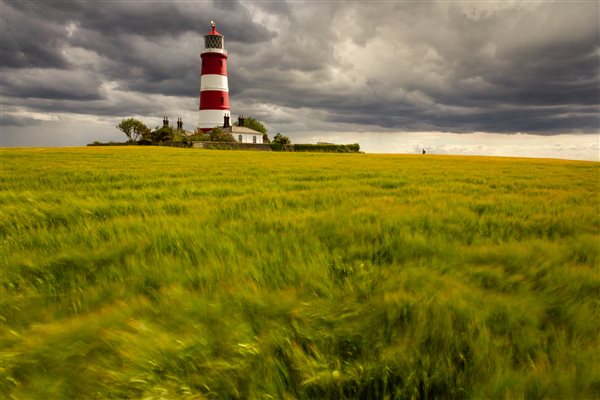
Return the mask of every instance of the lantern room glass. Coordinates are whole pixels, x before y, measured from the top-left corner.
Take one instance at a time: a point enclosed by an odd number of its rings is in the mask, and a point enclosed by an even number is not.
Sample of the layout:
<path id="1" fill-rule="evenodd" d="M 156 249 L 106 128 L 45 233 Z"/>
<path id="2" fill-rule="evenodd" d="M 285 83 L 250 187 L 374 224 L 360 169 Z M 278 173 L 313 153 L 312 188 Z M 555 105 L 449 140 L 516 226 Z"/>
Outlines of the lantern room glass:
<path id="1" fill-rule="evenodd" d="M 205 48 L 210 48 L 223 49 L 223 36 L 217 35 L 206 35 L 204 36 L 205 40 Z"/>

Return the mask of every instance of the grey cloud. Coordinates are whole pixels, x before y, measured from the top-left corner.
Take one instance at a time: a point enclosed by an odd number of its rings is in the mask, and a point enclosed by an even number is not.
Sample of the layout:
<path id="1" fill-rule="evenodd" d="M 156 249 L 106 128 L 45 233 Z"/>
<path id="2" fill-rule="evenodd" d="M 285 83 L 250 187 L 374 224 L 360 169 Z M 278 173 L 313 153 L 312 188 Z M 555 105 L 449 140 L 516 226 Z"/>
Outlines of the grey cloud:
<path id="1" fill-rule="evenodd" d="M 226 7 L 218 0 L 213 4 L 205 2 L 158 2 L 154 1 L 112 2 L 61 1 L 59 2 L 9 3 L 11 6 L 24 12 L 41 15 L 45 18 L 62 23 L 75 22 L 80 28 L 100 32 L 106 36 L 118 36 L 124 34 L 133 34 L 148 37 L 168 36 L 175 39 L 180 33 L 191 32 L 206 33 L 210 29 L 208 22 L 212 19 L 223 22 L 223 26 L 230 26 L 227 36 L 229 40 L 261 42 L 271 39 L 274 34 L 263 26 L 254 24 L 247 8 L 237 2 L 226 2 Z"/>
<path id="2" fill-rule="evenodd" d="M 14 3 L 4 3 L 6 22 L 3 26 L 3 61 L 5 65 L 15 67 L 58 67 L 68 70 L 77 69 L 75 65 L 68 63 L 63 54 L 66 48 L 78 48 L 92 51 L 98 55 L 97 63 L 92 67 L 101 79 L 121 81 L 121 86 L 150 93 L 162 93 L 167 87 L 172 94 L 189 95 L 198 91 L 189 89 L 198 86 L 198 63 L 202 40 L 202 35 L 210 29 L 208 22 L 211 18 L 223 22 L 222 26 L 227 30 L 227 41 L 248 41 L 258 43 L 271 39 L 275 34 L 262 25 L 253 23 L 248 10 L 242 5 L 235 6 L 233 15 L 224 9 L 216 8 L 207 3 L 194 3 L 118 2 L 114 3 L 64 2 Z M 70 35 L 66 28 L 67 24 L 73 24 L 75 31 Z M 163 82 L 179 80 L 177 85 L 167 85 Z M 190 46 L 181 40 L 192 40 L 196 46 Z"/>
<path id="3" fill-rule="evenodd" d="M 554 8 L 555 4 L 542 4 L 530 9 L 507 9 L 488 13 L 473 20 L 453 4 L 448 8 L 429 3 L 417 6 L 394 3 L 382 12 L 380 7 L 342 10 L 341 23 L 351 27 L 349 36 L 364 59 L 373 58 L 373 68 L 361 71 L 367 78 L 362 86 L 355 88 L 354 96 L 330 91 L 327 74 L 307 74 L 305 80 L 293 79 L 288 83 L 280 83 L 282 75 L 294 76 L 285 70 L 264 72 L 262 89 L 253 89 L 251 83 L 259 79 L 259 73 L 248 73 L 241 79 L 247 88 L 240 95 L 256 99 L 261 98 L 291 107 L 325 107 L 332 112 L 333 120 L 387 126 L 403 129 L 420 129 L 424 127 L 461 132 L 477 130 L 504 132 L 527 131 L 545 133 L 572 131 L 596 131 L 599 123 L 597 111 L 581 105 L 598 105 L 599 95 L 598 66 L 598 4 L 588 3 L 567 6 L 571 9 L 562 24 L 558 24 L 564 13 L 563 6 Z M 521 110 L 533 105 L 544 106 L 560 105 L 585 114 L 574 117 L 556 117 L 553 110 L 541 108 L 525 112 Z M 420 92 L 431 103 L 414 104 L 397 92 Z M 287 65 L 303 65 L 304 54 L 290 46 Z M 354 64 L 330 58 L 319 58 L 324 68 L 345 66 L 353 70 Z M 369 48 L 385 35 L 385 56 L 378 55 Z M 470 113 L 451 111 L 455 107 L 472 108 Z M 433 63 L 424 60 L 429 53 L 436 55 Z M 274 57 L 265 64 L 281 65 Z M 556 25 L 546 28 L 543 21 Z M 530 41 L 520 35 L 531 37 Z"/>
<path id="4" fill-rule="evenodd" d="M 53 21 L 48 21 L 41 19 L 34 13 L 28 13 L 24 10 L 19 10 L 12 7 L 12 3 L 3 3 L 0 28 L 1 38 L 0 57 L 2 67 L 22 68 L 43 67 L 66 68 L 67 64 L 62 54 L 58 50 L 67 33 L 63 26 L 58 25 Z"/>
<path id="5" fill-rule="evenodd" d="M 5 78 L 2 83 L 3 91 L 4 95 L 19 97 L 24 99 L 31 98 L 82 100 L 92 100 L 101 98 L 99 91 L 100 82 L 97 76 L 86 71 L 73 71 L 54 69 L 4 69 Z"/>
<path id="6" fill-rule="evenodd" d="M 34 118 L 28 117 L 19 116 L 14 114 L 3 112 L 0 119 L 0 126 L 5 127 L 18 127 L 37 126 L 41 125 L 42 121 Z"/>

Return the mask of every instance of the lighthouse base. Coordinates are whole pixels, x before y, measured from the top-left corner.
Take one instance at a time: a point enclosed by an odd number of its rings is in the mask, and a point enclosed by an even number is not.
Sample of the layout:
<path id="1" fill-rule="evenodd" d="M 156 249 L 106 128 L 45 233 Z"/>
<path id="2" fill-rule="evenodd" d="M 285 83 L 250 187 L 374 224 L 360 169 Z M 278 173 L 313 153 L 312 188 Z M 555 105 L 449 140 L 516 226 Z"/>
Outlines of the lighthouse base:
<path id="1" fill-rule="evenodd" d="M 215 127 L 222 127 L 224 123 L 224 119 L 225 115 L 230 115 L 230 110 L 225 109 L 223 110 L 200 110 L 199 117 L 198 128 L 205 132 L 211 130 Z"/>

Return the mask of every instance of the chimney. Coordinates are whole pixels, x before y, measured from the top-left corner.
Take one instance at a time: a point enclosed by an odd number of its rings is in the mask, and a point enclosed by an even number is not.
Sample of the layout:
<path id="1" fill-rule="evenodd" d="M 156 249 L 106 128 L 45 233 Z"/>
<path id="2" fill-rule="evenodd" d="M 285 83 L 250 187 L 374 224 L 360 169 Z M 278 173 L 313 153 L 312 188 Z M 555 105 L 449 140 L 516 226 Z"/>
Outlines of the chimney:
<path id="1" fill-rule="evenodd" d="M 241 128 L 242 127 L 244 126 L 245 117 L 243 115 L 239 115 L 238 120 L 238 124 Z"/>
<path id="2" fill-rule="evenodd" d="M 163 120 L 163 127 L 167 127 L 169 125 L 169 121 L 167 116 L 165 116 Z"/>
<path id="3" fill-rule="evenodd" d="M 179 119 L 178 117 L 177 124 L 177 130 L 183 130 L 183 124 L 181 116 Z"/>
<path id="4" fill-rule="evenodd" d="M 230 127 L 230 118 L 229 114 L 224 114 L 224 123 L 223 127 L 226 128 Z"/>

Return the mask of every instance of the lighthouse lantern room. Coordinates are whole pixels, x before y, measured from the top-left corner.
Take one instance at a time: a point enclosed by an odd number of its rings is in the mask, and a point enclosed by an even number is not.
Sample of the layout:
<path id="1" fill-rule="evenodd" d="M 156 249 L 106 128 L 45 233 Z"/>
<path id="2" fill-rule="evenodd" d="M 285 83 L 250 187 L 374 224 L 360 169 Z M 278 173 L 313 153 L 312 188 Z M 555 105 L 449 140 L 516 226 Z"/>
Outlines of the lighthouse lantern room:
<path id="1" fill-rule="evenodd" d="M 202 65 L 201 72 L 200 90 L 199 119 L 198 128 L 204 131 L 209 131 L 214 127 L 223 125 L 224 117 L 229 117 L 230 111 L 227 71 L 227 52 L 224 48 L 224 38 L 221 34 L 217 32 L 215 22 L 211 21 L 211 30 L 208 34 L 204 35 L 204 49 L 201 54 Z"/>

